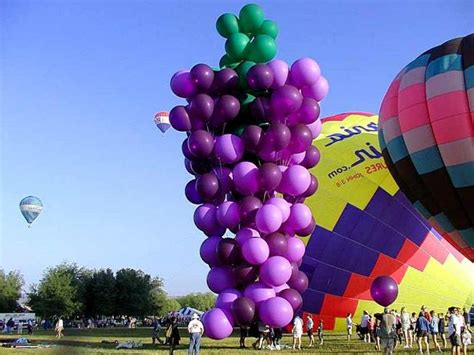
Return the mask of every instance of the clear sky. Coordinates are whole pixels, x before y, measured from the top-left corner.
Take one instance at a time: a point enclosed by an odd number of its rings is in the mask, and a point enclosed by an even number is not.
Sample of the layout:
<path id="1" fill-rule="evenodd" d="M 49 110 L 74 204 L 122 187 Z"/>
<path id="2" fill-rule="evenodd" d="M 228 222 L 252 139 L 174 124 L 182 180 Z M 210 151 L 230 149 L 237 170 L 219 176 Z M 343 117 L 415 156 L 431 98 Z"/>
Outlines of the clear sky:
<path id="1" fill-rule="evenodd" d="M 5 0 L 0 3 L 1 35 L 1 143 L 0 268 L 21 270 L 28 284 L 39 280 L 45 268 L 67 260 L 91 268 L 110 268 L 134 267 L 164 278 L 167 290 L 173 295 L 208 290 L 205 281 L 207 266 L 199 259 L 199 247 L 204 237 L 192 223 L 193 207 L 184 197 L 184 185 L 192 177 L 185 171 L 180 147 L 184 135 L 170 129 L 164 136 L 153 124 L 153 112 L 170 109 L 182 101 L 171 93 L 168 80 L 174 72 L 201 62 L 216 66 L 224 50 L 224 40 L 215 31 L 215 19 L 224 12 L 238 13 L 245 1 L 185 1 L 99 0 L 47 1 Z M 474 30 L 474 1 L 381 1 L 353 0 L 293 1 L 260 1 L 267 18 L 277 22 L 280 30 L 277 57 L 290 62 L 306 55 L 317 60 L 330 84 L 330 93 L 322 105 L 324 115 L 350 111 L 377 112 L 382 98 L 391 80 L 401 68 L 424 51 L 451 38 L 465 35 Z M 31 229 L 27 229 L 18 207 L 19 199 L 33 194 L 44 200 L 44 210 Z"/>

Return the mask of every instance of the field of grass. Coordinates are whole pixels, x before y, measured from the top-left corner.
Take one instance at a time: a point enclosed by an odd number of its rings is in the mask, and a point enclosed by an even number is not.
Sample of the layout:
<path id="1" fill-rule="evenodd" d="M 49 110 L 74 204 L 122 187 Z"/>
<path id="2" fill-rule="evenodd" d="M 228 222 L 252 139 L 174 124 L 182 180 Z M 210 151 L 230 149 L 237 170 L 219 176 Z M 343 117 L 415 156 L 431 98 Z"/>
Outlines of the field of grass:
<path id="1" fill-rule="evenodd" d="M 151 329 L 143 328 L 131 329 L 115 328 L 107 329 L 65 329 L 65 337 L 60 340 L 56 339 L 52 330 L 46 331 L 37 331 L 31 336 L 22 335 L 37 345 L 48 345 L 48 348 L 22 349 L 16 349 L 0 348 L 0 354 L 112 354 L 120 353 L 125 354 L 168 354 L 166 346 L 151 344 Z M 357 339 L 347 342 L 344 334 L 327 332 L 324 339 L 324 345 L 311 349 L 307 349 L 308 341 L 307 337 L 303 339 L 303 351 L 283 350 L 279 353 L 297 353 L 348 354 L 353 353 L 366 354 L 375 353 L 374 344 L 367 344 Z M 256 351 L 251 348 L 251 343 L 255 340 L 249 337 L 246 341 L 247 349 L 239 349 L 238 331 L 234 336 L 222 341 L 216 341 L 206 338 L 202 339 L 201 351 L 202 355 L 211 354 L 239 355 L 250 354 L 275 354 L 275 351 Z M 121 349 L 116 351 L 114 344 L 102 344 L 102 340 L 124 342 L 129 340 L 142 341 L 144 347 L 134 350 Z M 187 354 L 188 339 L 185 330 L 181 330 L 182 338 L 181 345 L 176 349 L 175 354 Z M 400 347 L 395 351 L 400 354 L 419 353 L 415 348 L 409 352 Z M 291 338 L 288 333 L 282 340 L 282 344 L 291 345 Z M 2 334 L 0 337 L 3 341 L 7 338 L 18 338 L 18 335 L 6 336 Z M 435 353 L 433 346 L 432 352 Z"/>

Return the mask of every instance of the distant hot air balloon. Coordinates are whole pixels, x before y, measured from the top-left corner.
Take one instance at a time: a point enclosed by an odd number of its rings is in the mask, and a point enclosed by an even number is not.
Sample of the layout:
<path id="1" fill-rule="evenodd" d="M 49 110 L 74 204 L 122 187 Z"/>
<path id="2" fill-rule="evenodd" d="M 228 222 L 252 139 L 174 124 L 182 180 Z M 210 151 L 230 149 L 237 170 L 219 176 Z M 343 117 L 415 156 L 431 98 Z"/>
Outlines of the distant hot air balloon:
<path id="1" fill-rule="evenodd" d="M 380 111 L 380 140 L 385 160 L 395 180 L 407 197 L 414 205 L 452 244 L 474 262 L 474 34 L 464 37 L 451 40 L 427 51 L 405 67 L 392 82 L 384 98 Z"/>
<path id="2" fill-rule="evenodd" d="M 38 217 L 41 212 L 43 208 L 43 206 L 42 201 L 38 198 L 34 196 L 27 196 L 20 201 L 20 205 L 19 205 L 21 213 L 28 223 L 28 227 L 30 227 L 31 223 Z"/>
<path id="3" fill-rule="evenodd" d="M 163 134 L 164 133 L 170 128 L 169 113 L 167 112 L 157 112 L 154 117 L 154 121 L 156 125 L 160 130 Z"/>
<path id="4" fill-rule="evenodd" d="M 416 210 L 400 190 L 391 176 L 383 159 L 378 139 L 377 115 L 349 113 L 323 119 L 321 135 L 312 142 L 321 153 L 320 163 L 310 170 L 320 183 L 317 192 L 307 200 L 317 224 L 316 228 L 310 237 L 301 239 L 307 244 L 301 268 L 309 279 L 309 287 L 303 295 L 303 311 L 313 314 L 315 321 L 322 318 L 327 329 L 344 330 L 347 313 L 351 313 L 358 322 L 364 309 L 371 313 L 381 312 L 381 307 L 375 303 L 370 291 L 373 281 L 380 276 L 390 276 L 398 285 L 399 290 L 398 297 L 392 307 L 399 309 L 405 305 L 409 311 L 418 311 L 421 304 L 430 304 L 430 309 L 445 310 L 451 305 L 463 305 L 470 308 L 474 297 L 474 265 L 440 235 Z"/>

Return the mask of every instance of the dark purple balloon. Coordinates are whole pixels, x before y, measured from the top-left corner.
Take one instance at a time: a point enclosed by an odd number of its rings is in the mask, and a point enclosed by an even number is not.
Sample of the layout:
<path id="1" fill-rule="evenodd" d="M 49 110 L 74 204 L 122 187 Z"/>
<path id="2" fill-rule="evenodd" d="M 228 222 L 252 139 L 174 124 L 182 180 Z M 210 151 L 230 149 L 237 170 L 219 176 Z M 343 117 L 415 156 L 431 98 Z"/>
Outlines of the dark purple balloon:
<path id="1" fill-rule="evenodd" d="M 246 150 L 252 153 L 256 153 L 262 134 L 262 128 L 258 126 L 254 125 L 248 125 L 250 126 L 246 127 L 241 136 L 242 141 L 243 140 L 245 147 Z"/>
<path id="2" fill-rule="evenodd" d="M 296 278 L 299 271 L 299 265 L 295 262 L 291 262 L 290 265 L 291 263 L 292 270 L 292 274 L 291 278 Z"/>
<path id="3" fill-rule="evenodd" d="M 204 121 L 209 121 L 213 113 L 214 109 L 214 101 L 212 97 L 206 94 L 199 94 L 194 96 L 190 103 L 189 107 L 189 111 L 190 115 L 194 118 L 198 118 Z"/>
<path id="4" fill-rule="evenodd" d="M 294 289 L 289 288 L 282 291 L 277 295 L 287 300 L 291 305 L 294 311 L 295 311 L 299 310 L 302 305 L 303 301 L 302 297 L 300 293 Z"/>
<path id="5" fill-rule="evenodd" d="M 306 125 L 302 124 L 298 124 L 291 128 L 291 140 L 289 146 L 289 150 L 294 153 L 298 153 L 302 152 L 306 150 L 311 146 L 312 140 L 312 135 L 310 129 Z"/>
<path id="6" fill-rule="evenodd" d="M 196 189 L 199 194 L 203 200 L 208 201 L 213 199 L 216 195 L 219 189 L 219 180 L 213 172 L 212 172 L 201 175 L 196 181 Z"/>
<path id="7" fill-rule="evenodd" d="M 305 151 L 305 156 L 303 160 L 300 164 L 301 165 L 308 169 L 310 169 L 317 165 L 320 159 L 320 153 L 318 149 L 314 146 L 312 145 Z"/>
<path id="8" fill-rule="evenodd" d="M 255 216 L 259 208 L 263 205 L 260 199 L 257 198 L 253 196 L 245 196 L 240 202 L 240 206 L 241 220 L 242 224 L 246 225 L 251 224 L 255 222 Z"/>
<path id="9" fill-rule="evenodd" d="M 224 95 L 219 97 L 216 103 L 214 108 L 214 112 L 211 118 L 211 122 L 213 126 L 218 127 L 225 123 L 230 121 L 234 119 L 238 114 L 240 110 L 240 104 L 239 100 L 235 97 L 231 95 Z"/>
<path id="10" fill-rule="evenodd" d="M 240 248 L 235 239 L 229 238 L 224 238 L 219 243 L 216 248 L 216 252 L 219 260 L 222 264 L 229 265 L 233 265 L 240 261 L 241 257 Z"/>
<path id="11" fill-rule="evenodd" d="M 289 85 L 285 85 L 273 91 L 271 98 L 271 102 L 272 110 L 280 116 L 286 116 L 295 112 L 299 109 L 302 104 L 303 97 L 297 88 L 293 86 Z"/>
<path id="12" fill-rule="evenodd" d="M 269 66 L 265 64 L 256 64 L 248 71 L 247 76 L 247 81 L 250 88 L 257 90 L 266 90 L 270 88 L 273 83 L 274 78 L 273 73 Z"/>
<path id="13" fill-rule="evenodd" d="M 392 277 L 388 276 L 379 276 L 373 280 L 370 290 L 371 295 L 375 302 L 384 307 L 386 307 L 393 303 L 396 299 L 398 295 L 398 286 L 396 282 Z"/>
<path id="14" fill-rule="evenodd" d="M 190 152 L 195 155 L 199 157 L 205 158 L 209 156 L 212 152 L 214 147 L 214 143 L 213 136 L 209 132 L 202 130 L 199 130 L 192 132 L 188 139 L 188 147 Z"/>
<path id="15" fill-rule="evenodd" d="M 320 112 L 320 108 L 319 103 L 315 100 L 308 97 L 303 98 L 301 107 L 294 113 L 288 119 L 296 123 L 310 124 L 316 121 L 319 116 Z"/>
<path id="16" fill-rule="evenodd" d="M 276 164 L 270 163 L 264 163 L 259 169 L 259 183 L 262 190 L 269 191 L 274 191 L 279 185 L 282 179 L 282 172 Z"/>
<path id="17" fill-rule="evenodd" d="M 210 89 L 214 79 L 214 71 L 208 65 L 204 64 L 197 64 L 191 69 L 190 74 L 191 80 L 195 86 L 199 89 L 203 91 Z"/>
<path id="18" fill-rule="evenodd" d="M 237 74 L 234 70 L 229 68 L 225 68 L 215 73 L 214 78 L 213 84 L 211 88 L 211 91 L 217 94 L 223 94 L 230 93 L 238 89 L 239 85 L 239 78 Z"/>
<path id="19" fill-rule="evenodd" d="M 295 231 L 296 234 L 303 237 L 312 235 L 313 231 L 314 232 L 316 225 L 314 217 L 312 217 L 310 224 L 306 227 L 300 230 Z"/>
<path id="20" fill-rule="evenodd" d="M 239 325 L 244 326 L 250 326 L 253 322 L 255 318 L 256 314 L 256 308 L 254 302 L 250 298 L 244 297 L 239 297 L 232 303 L 231 308 L 234 318 Z"/>
<path id="21" fill-rule="evenodd" d="M 184 160 L 184 164 L 187 171 L 192 175 L 197 175 L 197 173 L 192 169 L 191 162 L 189 159 L 185 158 Z"/>
<path id="22" fill-rule="evenodd" d="M 269 148 L 274 151 L 279 151 L 285 148 L 290 144 L 291 136 L 291 132 L 289 128 L 285 124 L 281 123 L 273 123 L 267 130 L 262 140 L 262 145 Z"/>
<path id="23" fill-rule="evenodd" d="M 209 161 L 205 160 L 194 160 L 190 162 L 191 169 L 197 174 L 200 175 L 207 173 L 211 170 L 212 167 Z"/>
<path id="24" fill-rule="evenodd" d="M 187 111 L 185 107 L 183 106 L 176 106 L 170 111 L 169 116 L 169 118 L 171 126 L 176 130 L 181 131 L 190 131 L 192 128 L 191 121 Z"/>
<path id="25" fill-rule="evenodd" d="M 274 233 L 268 234 L 265 238 L 270 250 L 270 256 L 284 256 L 287 252 L 288 248 L 288 244 L 287 237 L 280 233 L 276 232 Z"/>
<path id="26" fill-rule="evenodd" d="M 212 267 L 221 265 L 221 264 L 217 256 L 216 250 L 218 245 L 222 239 L 221 238 L 216 236 L 212 236 L 204 240 L 204 241 L 201 245 L 200 249 L 200 253 L 201 259 Z"/>
<path id="27" fill-rule="evenodd" d="M 318 182 L 317 178 L 313 175 L 311 173 L 311 180 L 310 185 L 308 188 L 301 196 L 306 198 L 312 196 L 317 190 L 318 186 Z"/>
<path id="28" fill-rule="evenodd" d="M 245 287 L 250 284 L 254 282 L 257 278 L 259 273 L 259 269 L 257 266 L 253 266 L 245 263 L 237 265 L 233 268 L 234 277 L 236 281 L 238 287 Z"/>
<path id="29" fill-rule="evenodd" d="M 253 101 L 249 104 L 250 113 L 252 118 L 257 121 L 268 121 L 268 115 L 270 111 L 270 100 L 268 97 L 260 96 Z"/>
<path id="30" fill-rule="evenodd" d="M 186 184 L 185 191 L 185 195 L 188 200 L 192 203 L 196 204 L 200 204 L 204 202 L 203 201 L 198 192 L 196 189 L 196 180 L 191 180 Z"/>
<path id="31" fill-rule="evenodd" d="M 181 147 L 182 149 L 183 155 L 188 159 L 192 161 L 198 159 L 198 157 L 192 153 L 189 149 L 188 142 L 189 138 L 186 138 L 183 142 Z"/>
<path id="32" fill-rule="evenodd" d="M 306 274 L 301 271 L 299 271 L 295 278 L 293 275 L 287 283 L 288 285 L 289 286 L 297 291 L 302 294 L 308 287 L 309 282 L 307 277 Z"/>
<path id="33" fill-rule="evenodd" d="M 221 192 L 225 194 L 226 193 L 230 192 L 233 188 L 233 181 L 231 176 L 232 172 L 232 170 L 226 167 L 219 167 L 214 169 L 214 172 L 218 178 Z"/>

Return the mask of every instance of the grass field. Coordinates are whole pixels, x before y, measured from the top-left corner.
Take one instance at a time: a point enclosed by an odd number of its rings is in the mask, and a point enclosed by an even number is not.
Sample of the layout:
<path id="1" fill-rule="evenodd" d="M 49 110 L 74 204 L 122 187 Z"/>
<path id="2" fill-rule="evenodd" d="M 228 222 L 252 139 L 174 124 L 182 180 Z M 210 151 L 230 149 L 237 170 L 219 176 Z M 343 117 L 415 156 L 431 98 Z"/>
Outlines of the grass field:
<path id="1" fill-rule="evenodd" d="M 25 336 L 36 345 L 42 344 L 51 346 L 47 348 L 23 349 L 16 349 L 0 348 L 0 354 L 114 354 L 118 353 L 127 354 L 168 354 L 167 348 L 160 345 L 151 346 L 151 330 L 146 328 L 130 329 L 116 328 L 108 329 L 66 329 L 64 338 L 57 340 L 54 336 L 53 331 L 36 331 L 33 336 Z M 353 353 L 366 354 L 375 353 L 374 344 L 367 344 L 357 339 L 347 342 L 344 334 L 326 332 L 323 346 L 307 349 L 308 339 L 303 338 L 303 351 L 283 350 L 279 353 L 294 353 L 348 354 Z M 254 339 L 249 337 L 245 343 L 251 349 L 238 349 L 239 340 L 237 332 L 233 337 L 220 341 L 214 341 L 207 338 L 203 338 L 201 349 L 202 355 L 211 354 L 237 355 L 250 354 L 275 354 L 275 351 L 255 351 L 250 346 Z M 130 340 L 143 341 L 143 347 L 136 350 L 123 349 L 117 351 L 114 344 L 102 344 L 101 340 L 124 342 Z M 184 328 L 181 332 L 182 336 L 181 346 L 176 350 L 174 354 L 187 354 L 188 340 Z M 410 353 L 399 347 L 395 352 L 402 354 L 418 354 L 417 349 L 411 349 Z M 285 335 L 280 343 L 291 345 L 290 335 Z M 1 339 L 20 337 L 17 335 L 8 336 L 0 335 Z M 433 346 L 432 352 L 435 353 Z"/>

